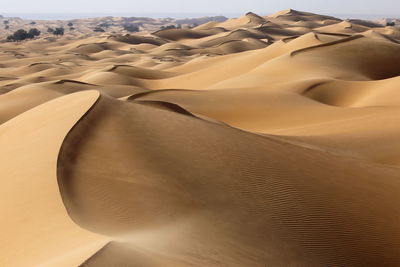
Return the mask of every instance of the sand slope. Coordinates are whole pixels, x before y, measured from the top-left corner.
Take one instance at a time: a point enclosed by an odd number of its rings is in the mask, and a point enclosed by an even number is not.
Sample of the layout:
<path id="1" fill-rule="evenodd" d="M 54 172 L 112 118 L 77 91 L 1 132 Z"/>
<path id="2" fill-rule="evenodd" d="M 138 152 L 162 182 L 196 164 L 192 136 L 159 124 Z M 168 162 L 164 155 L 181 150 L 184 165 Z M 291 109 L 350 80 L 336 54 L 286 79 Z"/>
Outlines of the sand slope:
<path id="1" fill-rule="evenodd" d="M 77 265 L 104 244 L 109 239 L 84 230 L 73 224 L 66 211 L 59 194 L 59 190 L 56 180 L 56 171 L 58 152 L 65 136 L 70 129 L 94 103 L 98 97 L 98 93 L 94 90 L 86 93 L 67 96 L 44 104 L 10 120 L 0 126 L 0 139 L 2 150 L 0 164 L 2 170 L 1 203 L 0 207 L 2 218 L 0 223 L 2 244 L 0 262 L 0 266 L 68 266 Z"/>
<path id="2" fill-rule="evenodd" d="M 268 136 L 260 136 L 194 117 L 178 109 L 174 110 L 164 107 L 164 103 L 140 102 L 126 103 L 102 97 L 92 110 L 75 126 L 64 142 L 60 155 L 58 177 L 62 196 L 70 214 L 76 223 L 92 231 L 115 236 L 140 248 L 172 257 L 177 257 L 176 261 L 203 266 L 225 264 L 229 266 L 262 266 L 265 262 L 278 266 L 299 262 L 306 266 L 321 265 L 336 265 L 391 264 L 396 258 L 400 237 L 396 218 L 399 211 L 396 201 L 399 188 L 398 171 L 391 168 L 374 166 L 366 162 L 332 155 L 328 153 L 293 145 Z M 140 235 L 160 231 L 153 239 L 140 239 Z M 201 255 L 184 256 L 200 249 Z M 111 170 L 107 162 L 118 162 Z M 172 224 L 180 228 L 168 231 Z M 238 256 L 238 249 L 245 255 Z"/>
<path id="3" fill-rule="evenodd" d="M 400 29 L 366 21 L 341 19 L 289 9 L 264 17 L 250 12 L 239 18 L 209 22 L 193 28 L 171 29 L 133 34 L 67 35 L 58 39 L 45 38 L 19 43 L 0 43 L 0 86 L 1 204 L 0 235 L 4 241 L 0 251 L 0 266 L 286 266 L 397 266 L 400 261 L 399 191 L 400 187 L 400 150 L 398 118 L 400 114 Z"/>

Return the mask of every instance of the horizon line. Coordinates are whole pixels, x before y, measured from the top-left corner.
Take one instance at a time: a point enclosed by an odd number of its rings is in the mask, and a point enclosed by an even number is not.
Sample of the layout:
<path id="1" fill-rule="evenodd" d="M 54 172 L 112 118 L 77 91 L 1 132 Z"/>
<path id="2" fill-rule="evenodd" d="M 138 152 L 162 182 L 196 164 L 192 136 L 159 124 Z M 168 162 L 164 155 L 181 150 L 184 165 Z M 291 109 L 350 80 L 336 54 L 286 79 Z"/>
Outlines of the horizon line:
<path id="1" fill-rule="evenodd" d="M 211 17 L 218 16 L 223 16 L 230 18 L 246 14 L 248 12 L 226 12 L 222 13 L 206 12 L 88 12 L 18 12 L 5 12 L 0 14 L 4 17 L 18 17 L 22 19 L 51 20 L 85 19 L 94 18 L 98 16 L 105 17 L 138 17 L 136 16 L 162 19 L 163 18 L 194 18 L 193 16 Z M 353 19 L 360 18 L 382 19 L 387 18 L 399 18 L 399 15 L 378 13 L 374 14 L 368 13 L 349 13 L 309 12 L 311 13 L 332 16 L 338 16 L 336 17 L 351 19 L 353 15 Z M 277 12 L 251 11 L 247 11 L 263 15 L 269 15 Z M 55 18 L 46 18 L 44 17 L 40 18 L 40 16 L 46 16 L 50 17 L 52 16 Z M 56 16 L 64 16 L 64 18 L 57 19 Z M 310 11 L 302 11 L 306 13 Z M 34 16 L 32 17 L 25 17 L 27 16 Z M 79 16 L 77 17 L 71 17 L 73 16 Z"/>

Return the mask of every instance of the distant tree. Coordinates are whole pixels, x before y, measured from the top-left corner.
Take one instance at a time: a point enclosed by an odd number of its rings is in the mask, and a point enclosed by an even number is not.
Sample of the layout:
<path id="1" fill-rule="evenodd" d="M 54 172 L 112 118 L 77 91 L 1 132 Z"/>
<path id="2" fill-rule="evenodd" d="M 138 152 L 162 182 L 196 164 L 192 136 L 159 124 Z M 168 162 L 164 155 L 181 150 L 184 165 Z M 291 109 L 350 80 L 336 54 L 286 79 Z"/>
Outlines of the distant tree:
<path id="1" fill-rule="evenodd" d="M 28 34 L 26 30 L 20 29 L 16 31 L 15 31 L 13 35 L 13 39 L 16 41 L 20 41 L 24 40 L 28 38 Z"/>
<path id="2" fill-rule="evenodd" d="M 56 28 L 53 32 L 54 35 L 64 35 L 64 33 L 65 29 L 62 27 L 58 28 Z"/>
<path id="3" fill-rule="evenodd" d="M 29 30 L 28 33 L 29 34 L 33 36 L 38 36 L 42 33 L 36 28 L 33 28 Z"/>
<path id="4" fill-rule="evenodd" d="M 106 31 L 102 28 L 100 27 L 96 27 L 92 30 L 95 32 L 104 32 Z"/>
<path id="5" fill-rule="evenodd" d="M 395 26 L 395 22 L 388 22 L 387 21 L 386 26 Z"/>
<path id="6" fill-rule="evenodd" d="M 137 25 L 133 24 L 126 24 L 124 25 L 123 26 L 124 30 L 125 30 L 129 32 L 139 32 L 139 27 Z"/>
<path id="7" fill-rule="evenodd" d="M 178 27 L 174 25 L 169 25 L 167 26 L 161 26 L 160 30 L 161 29 L 162 30 L 173 29 L 177 29 Z"/>
<path id="8" fill-rule="evenodd" d="M 70 27 L 74 26 L 73 25 L 72 21 L 71 23 L 70 21 L 67 25 Z"/>
<path id="9" fill-rule="evenodd" d="M 107 28 L 113 25 L 106 22 L 102 22 L 104 23 L 100 23 L 98 26 L 98 27 Z"/>
<path id="10" fill-rule="evenodd" d="M 12 41 L 17 42 L 22 41 L 26 39 L 30 39 L 34 38 L 35 35 L 32 34 L 23 29 L 16 30 L 13 34 L 8 36 L 6 40 L 8 41 Z"/>
<path id="11" fill-rule="evenodd" d="M 29 23 L 32 25 L 35 25 L 36 23 L 37 22 L 33 21 Z"/>

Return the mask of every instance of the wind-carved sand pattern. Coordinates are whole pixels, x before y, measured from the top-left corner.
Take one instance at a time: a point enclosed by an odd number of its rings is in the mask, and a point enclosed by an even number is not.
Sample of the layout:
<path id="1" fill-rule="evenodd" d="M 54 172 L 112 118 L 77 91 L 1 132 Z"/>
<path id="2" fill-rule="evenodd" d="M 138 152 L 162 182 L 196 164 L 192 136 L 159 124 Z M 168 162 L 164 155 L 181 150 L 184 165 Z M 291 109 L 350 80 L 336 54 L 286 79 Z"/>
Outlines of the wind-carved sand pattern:
<path id="1" fill-rule="evenodd" d="M 252 13 L 222 22 L 209 22 L 193 28 L 172 29 L 126 35 L 105 33 L 86 37 L 41 38 L 21 43 L 1 43 L 0 94 L 0 215 L 1 239 L 0 266 L 183 266 L 398 266 L 400 259 L 400 125 L 400 29 L 396 26 L 385 26 L 363 21 L 344 21 L 331 17 L 292 10 L 262 17 Z"/>

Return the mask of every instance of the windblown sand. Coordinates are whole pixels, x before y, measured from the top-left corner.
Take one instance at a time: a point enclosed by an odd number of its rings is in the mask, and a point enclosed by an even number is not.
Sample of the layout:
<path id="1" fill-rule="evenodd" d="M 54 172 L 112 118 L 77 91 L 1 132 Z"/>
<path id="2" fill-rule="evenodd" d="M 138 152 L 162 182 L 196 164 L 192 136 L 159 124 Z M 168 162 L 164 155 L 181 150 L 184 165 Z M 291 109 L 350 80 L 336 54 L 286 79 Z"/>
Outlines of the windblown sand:
<path id="1" fill-rule="evenodd" d="M 0 266 L 154 266 L 158 267 L 217 266 L 399 266 L 400 259 L 400 29 L 362 21 L 343 21 L 335 18 L 292 10 L 286 10 L 263 18 L 253 13 L 223 22 L 209 22 L 192 29 L 174 29 L 128 35 L 108 34 L 86 37 L 41 38 L 33 41 L 0 44 L 0 241 Z"/>

